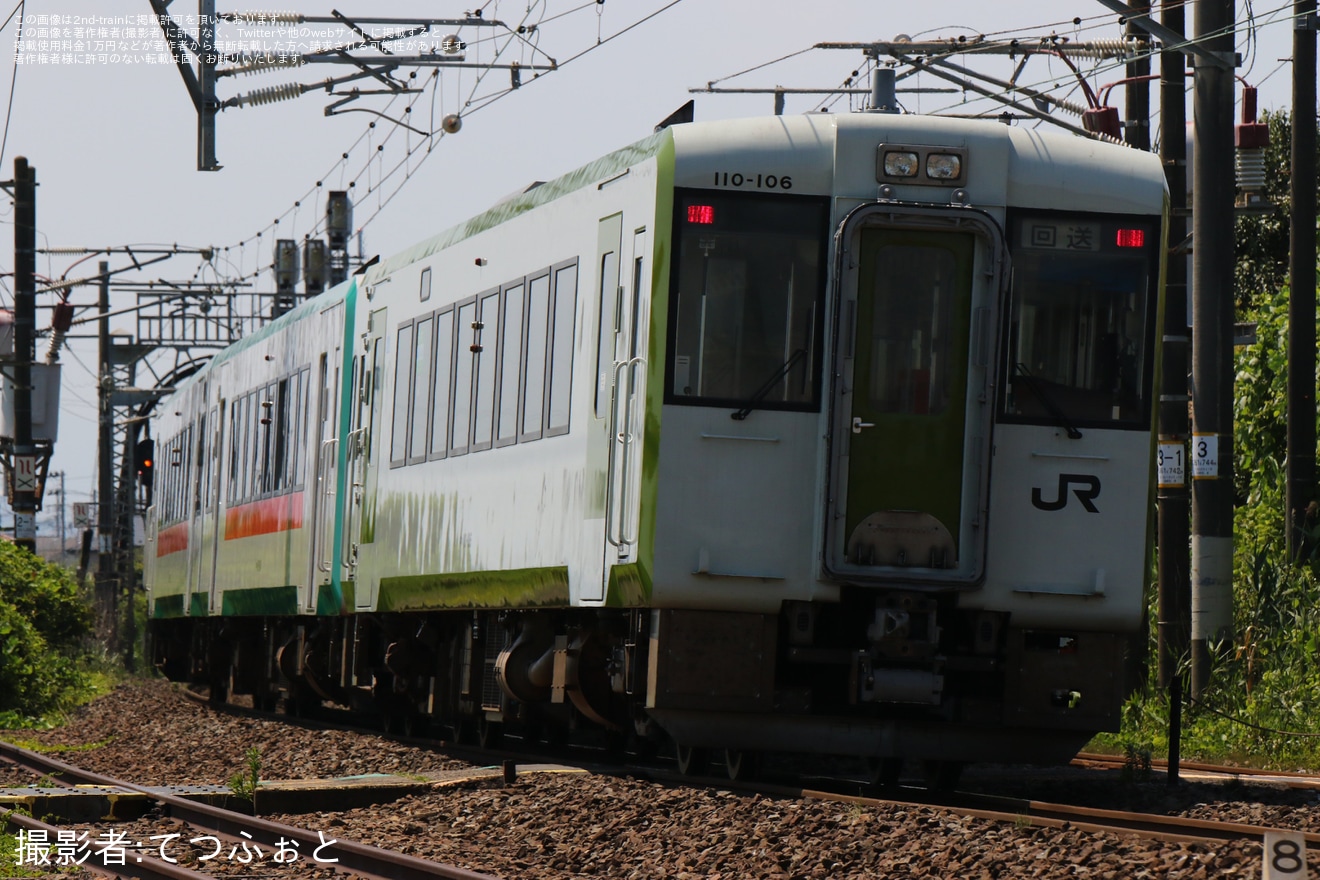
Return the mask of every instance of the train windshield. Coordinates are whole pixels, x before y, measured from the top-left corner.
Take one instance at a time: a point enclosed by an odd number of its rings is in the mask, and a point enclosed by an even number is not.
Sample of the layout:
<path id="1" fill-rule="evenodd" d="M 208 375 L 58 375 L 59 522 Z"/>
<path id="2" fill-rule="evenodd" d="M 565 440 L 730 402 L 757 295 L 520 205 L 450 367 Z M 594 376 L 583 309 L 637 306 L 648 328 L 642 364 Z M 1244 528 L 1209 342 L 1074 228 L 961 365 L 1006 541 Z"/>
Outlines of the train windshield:
<path id="1" fill-rule="evenodd" d="M 1159 258 L 1159 224 L 1156 218 L 1036 212 L 1009 218 L 1009 238 L 1012 255 L 1012 280 L 1002 377 L 1001 421 L 1056 425 L 1076 437 L 1082 427 L 1148 428 L 1150 422 L 1153 361 L 1153 340 Z"/>
<path id="2" fill-rule="evenodd" d="M 820 403 L 820 345 L 828 231 L 828 201 L 823 198 L 678 189 L 675 200 L 675 255 L 671 297 L 671 328 L 666 393 L 666 402 L 738 408 L 739 412 L 761 409 L 818 410 Z"/>

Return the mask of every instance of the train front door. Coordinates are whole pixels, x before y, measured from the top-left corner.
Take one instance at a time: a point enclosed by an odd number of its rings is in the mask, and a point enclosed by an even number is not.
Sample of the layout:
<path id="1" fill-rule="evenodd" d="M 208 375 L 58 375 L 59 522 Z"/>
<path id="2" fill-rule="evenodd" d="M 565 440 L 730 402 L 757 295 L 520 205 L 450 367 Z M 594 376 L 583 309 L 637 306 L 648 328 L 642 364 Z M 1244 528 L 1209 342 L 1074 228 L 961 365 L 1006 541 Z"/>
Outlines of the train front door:
<path id="1" fill-rule="evenodd" d="M 829 553 L 830 569 L 843 576 L 967 582 L 979 577 L 983 558 L 987 440 L 989 432 L 988 355 L 991 316 L 998 292 L 998 237 L 989 223 L 932 215 L 902 217 L 876 211 L 854 217 L 845 228 L 838 359 L 842 378 L 836 389 L 834 486 Z"/>

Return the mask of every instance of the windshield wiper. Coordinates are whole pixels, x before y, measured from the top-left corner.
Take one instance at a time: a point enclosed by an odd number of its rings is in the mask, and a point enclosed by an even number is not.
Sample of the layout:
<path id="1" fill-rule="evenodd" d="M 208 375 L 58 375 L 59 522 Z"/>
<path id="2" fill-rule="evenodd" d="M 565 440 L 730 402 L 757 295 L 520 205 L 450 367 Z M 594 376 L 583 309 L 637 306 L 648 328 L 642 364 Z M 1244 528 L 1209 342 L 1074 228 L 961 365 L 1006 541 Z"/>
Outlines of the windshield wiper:
<path id="1" fill-rule="evenodd" d="M 761 386 L 750 397 L 743 408 L 731 413 L 731 418 L 735 420 L 744 420 L 753 410 L 757 404 L 779 385 L 792 370 L 798 361 L 806 357 L 806 349 L 799 348 L 793 352 L 784 364 Z"/>
<path id="2" fill-rule="evenodd" d="M 1071 439 L 1080 439 L 1083 435 L 1072 423 L 1068 417 L 1058 406 L 1041 385 L 1039 380 L 1031 373 L 1025 364 L 1019 362 L 1015 364 L 1014 370 L 1015 374 L 1023 379 L 1025 385 L 1037 398 L 1055 420 L 1057 425 L 1065 429 L 1067 436 Z"/>

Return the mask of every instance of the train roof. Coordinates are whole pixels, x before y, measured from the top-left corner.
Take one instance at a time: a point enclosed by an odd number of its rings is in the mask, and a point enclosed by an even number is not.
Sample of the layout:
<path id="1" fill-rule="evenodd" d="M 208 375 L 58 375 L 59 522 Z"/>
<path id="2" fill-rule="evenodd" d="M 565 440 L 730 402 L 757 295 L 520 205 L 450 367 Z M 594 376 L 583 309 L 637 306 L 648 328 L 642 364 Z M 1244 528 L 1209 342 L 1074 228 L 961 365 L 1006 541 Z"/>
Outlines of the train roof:
<path id="1" fill-rule="evenodd" d="M 1159 212 L 1163 203 L 1164 175 L 1158 156 L 1123 146 L 1052 131 L 1005 125 L 996 120 L 971 120 L 913 114 L 823 113 L 687 123 L 673 126 L 599 158 L 553 180 L 516 192 L 471 218 L 380 261 L 359 280 L 369 287 L 396 271 L 567 194 L 619 174 L 638 163 L 667 154 L 680 165 L 718 156 L 727 163 L 729 157 L 793 151 L 799 163 L 831 177 L 827 191 L 834 192 L 835 158 L 842 142 L 860 139 L 872 145 L 883 142 L 958 146 L 1006 154 L 1011 173 L 998 183 L 1008 204 L 1044 208 L 1061 206 L 1061 196 L 1078 187 L 1078 175 L 1086 175 L 1086 189 L 1109 201 L 1109 210 Z M 355 277 L 309 300 L 219 353 L 206 367 L 178 385 L 182 389 L 212 368 L 309 314 L 343 300 L 359 279 Z"/>

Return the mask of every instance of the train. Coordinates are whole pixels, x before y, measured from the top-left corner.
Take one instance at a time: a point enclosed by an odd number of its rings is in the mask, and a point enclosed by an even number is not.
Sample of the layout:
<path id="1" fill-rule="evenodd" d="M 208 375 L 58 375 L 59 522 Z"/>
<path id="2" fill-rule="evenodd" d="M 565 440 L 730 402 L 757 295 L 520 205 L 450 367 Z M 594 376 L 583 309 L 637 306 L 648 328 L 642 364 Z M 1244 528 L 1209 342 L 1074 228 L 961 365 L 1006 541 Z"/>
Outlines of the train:
<path id="1" fill-rule="evenodd" d="M 908 760 L 947 776 L 971 761 L 1065 762 L 1098 731 L 1114 730 L 1144 645 L 1145 589 L 1151 562 L 1156 393 L 1168 192 L 1158 158 L 1120 145 L 982 120 L 866 112 L 676 123 L 551 181 L 535 183 L 467 221 L 378 261 L 220 352 L 161 401 L 152 420 L 157 465 L 143 553 L 152 659 L 167 676 L 301 714 L 348 706 L 400 731 L 442 733 L 488 745 L 503 736 L 671 753 L 688 774 L 721 762 L 735 778 L 770 753 L 844 755 L 889 778 Z"/>

